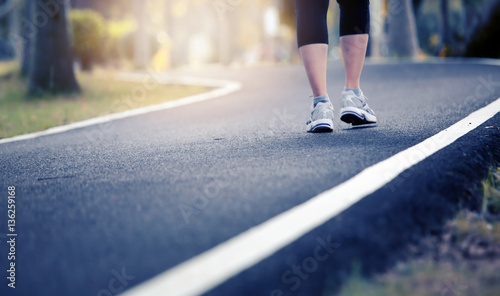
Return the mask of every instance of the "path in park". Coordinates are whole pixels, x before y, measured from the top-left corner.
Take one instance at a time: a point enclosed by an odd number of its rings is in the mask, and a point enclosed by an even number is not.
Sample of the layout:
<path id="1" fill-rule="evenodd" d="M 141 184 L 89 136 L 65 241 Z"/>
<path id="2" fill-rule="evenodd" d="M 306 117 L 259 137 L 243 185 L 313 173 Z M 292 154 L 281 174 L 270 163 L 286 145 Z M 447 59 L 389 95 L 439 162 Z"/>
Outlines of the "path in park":
<path id="1" fill-rule="evenodd" d="M 339 94 L 343 86 L 343 71 L 340 64 L 332 64 L 328 73 L 330 95 L 334 100 L 337 120 L 334 133 L 310 135 L 304 131 L 310 105 L 306 78 L 300 65 L 230 70 L 216 69 L 209 72 L 189 73 L 193 75 L 241 81 L 243 90 L 222 97 L 185 106 L 117 120 L 105 126 L 92 126 L 28 140 L 0 144 L 0 178 L 4 197 L 0 202 L 0 229 L 1 295 L 112 295 L 138 285 L 167 270 L 348 180 L 365 169 L 425 140 L 500 97 L 500 66 L 453 63 L 367 65 L 363 75 L 363 89 L 379 119 L 377 127 L 352 129 L 338 121 Z M 382 258 L 389 248 L 397 252 L 426 221 L 437 221 L 448 214 L 445 209 L 446 202 L 454 193 L 441 186 L 453 186 L 455 170 L 472 176 L 480 168 L 484 168 L 492 150 L 498 149 L 498 129 L 485 127 L 500 126 L 500 118 L 498 114 L 475 130 L 418 165 L 399 182 L 389 184 L 343 215 L 316 229 L 293 244 L 209 293 L 215 295 L 314 295 L 341 281 L 343 266 L 332 271 L 331 266 L 343 264 L 342 258 L 379 256 L 365 265 L 377 269 L 390 262 L 391 258 Z M 16 226 L 18 234 L 16 248 L 17 289 L 6 289 L 7 249 L 5 232 L 7 228 L 7 188 L 16 185 Z M 332 264 L 318 262 L 310 272 L 301 276 L 294 274 L 293 265 L 311 255 L 320 242 L 337 242 Z M 414 204 L 405 208 L 400 202 L 414 200 L 421 197 L 425 210 Z M 408 213 L 420 213 L 420 224 L 412 228 Z M 400 214 L 406 228 L 390 225 Z M 391 219 L 384 220 L 387 213 L 394 213 Z M 365 239 L 380 244 L 366 245 Z M 176 295 L 174 290 L 163 295 Z"/>

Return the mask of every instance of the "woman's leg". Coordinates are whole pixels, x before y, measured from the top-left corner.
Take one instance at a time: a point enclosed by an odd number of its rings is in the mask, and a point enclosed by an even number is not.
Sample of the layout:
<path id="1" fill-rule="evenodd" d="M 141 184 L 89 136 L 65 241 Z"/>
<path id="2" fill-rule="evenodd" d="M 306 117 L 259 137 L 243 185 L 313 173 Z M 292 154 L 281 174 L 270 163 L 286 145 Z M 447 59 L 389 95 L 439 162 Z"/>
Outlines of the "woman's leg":
<path id="1" fill-rule="evenodd" d="M 299 50 L 305 67 L 308 78 L 314 97 L 318 97 L 327 95 L 327 88 L 326 75 L 328 52 L 328 31 L 326 18 L 329 4 L 329 0 L 295 0 L 297 21 L 297 33 Z"/>
<path id="2" fill-rule="evenodd" d="M 370 22 L 369 7 L 369 0 L 337 0 L 340 6 L 341 15 L 340 16 L 340 39 L 344 60 L 346 82 L 344 91 L 341 96 L 341 115 L 340 119 L 345 122 L 354 125 L 373 124 L 378 121 L 373 111 L 369 108 L 366 98 L 360 88 L 360 78 L 364 63 L 367 47 Z"/>
<path id="3" fill-rule="evenodd" d="M 360 79 L 362 71 L 364 64 L 368 41 L 368 34 L 361 34 L 359 35 L 348 35 L 340 37 L 340 43 L 343 55 L 343 59 L 345 68 L 345 87 L 349 89 L 360 89 Z"/>
<path id="4" fill-rule="evenodd" d="M 307 75 L 314 97 L 324 96 L 327 95 L 327 87 L 326 74 L 327 68 L 328 46 L 327 44 L 311 44 L 302 46 L 299 50 L 306 70 Z"/>
<path id="5" fill-rule="evenodd" d="M 346 88 L 351 89 L 359 89 L 360 85 L 360 78 L 364 63 L 368 42 L 368 36 L 370 23 L 369 4 L 369 0 L 337 0 L 340 7 L 340 43 L 343 55 L 344 64 L 345 68 Z"/>
<path id="6" fill-rule="evenodd" d="M 334 110 L 327 93 L 326 71 L 327 67 L 328 47 L 328 38 L 327 15 L 329 4 L 329 0 L 295 0 L 297 21 L 297 35 L 299 50 L 301 54 L 312 91 L 314 97 L 312 106 L 311 117 L 307 124 L 307 128 L 308 132 L 333 132 L 333 124 Z"/>

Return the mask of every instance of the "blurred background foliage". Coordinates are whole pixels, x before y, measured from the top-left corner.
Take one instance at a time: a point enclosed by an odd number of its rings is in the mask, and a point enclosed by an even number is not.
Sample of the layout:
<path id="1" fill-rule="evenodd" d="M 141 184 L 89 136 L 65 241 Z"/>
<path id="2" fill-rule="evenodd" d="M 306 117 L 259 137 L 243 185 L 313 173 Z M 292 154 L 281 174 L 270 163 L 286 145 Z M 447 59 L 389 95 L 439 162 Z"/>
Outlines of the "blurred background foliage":
<path id="1" fill-rule="evenodd" d="M 293 0 L 132 0 L 71 0 L 70 19 L 73 36 L 72 51 L 82 70 L 91 70 L 93 63 L 144 68 L 149 67 L 159 71 L 186 65 L 194 66 L 213 63 L 246 65 L 250 64 L 274 62 L 290 62 L 298 59 L 295 44 L 295 9 Z M 500 58 L 499 32 L 500 28 L 500 0 L 372 0 L 372 39 L 369 55 L 374 57 L 415 56 L 415 53 L 401 53 L 390 48 L 406 42 L 405 37 L 391 37 L 391 23 L 398 24 L 397 32 L 402 33 L 401 23 L 396 21 L 401 15 L 404 21 L 409 18 L 404 3 L 410 2 L 416 32 L 405 35 L 415 34 L 418 55 L 423 56 L 487 57 Z M 9 38 L 20 19 L 13 16 L 16 12 L 15 8 L 7 12 L 0 8 L 0 59 L 9 60 L 17 56 Z M 332 58 L 338 58 L 338 6 L 332 0 L 329 21 L 331 36 Z M 27 0 L 0 0 L 0 6 L 7 7 L 10 2 L 16 2 L 19 12 Z"/>
<path id="2" fill-rule="evenodd" d="M 96 64 L 120 69 L 145 68 L 162 71 L 177 67 L 213 64 L 234 65 L 251 65 L 265 63 L 285 63 L 299 61 L 296 46 L 295 9 L 293 0 L 73 0 L 67 0 L 68 25 L 72 36 L 70 47 L 76 64 L 81 70 L 88 71 Z M 500 0 L 371 0 L 371 37 L 368 55 L 374 58 L 393 57 L 421 58 L 430 56 L 451 57 L 477 57 L 500 58 Z M 23 35 L 23 24 L 35 21 L 27 8 L 33 2 L 48 3 L 52 0 L 0 0 L 0 60 L 24 59 L 23 68 L 30 59 L 30 39 Z M 342 58 L 338 46 L 338 25 L 339 13 L 336 1 L 332 0 L 329 15 L 331 58 L 336 59 Z M 21 34 L 23 46 L 16 46 L 16 35 Z"/>
<path id="3" fill-rule="evenodd" d="M 106 51 L 109 47 L 106 47 L 110 36 L 107 24 L 103 17 L 99 13 L 86 9 L 84 10 L 72 10 L 70 13 L 70 20 L 72 25 L 73 41 L 72 47 L 74 55 L 80 60 L 82 69 L 87 70 L 91 69 L 91 65 L 96 62 L 108 60 L 110 56 Z"/>

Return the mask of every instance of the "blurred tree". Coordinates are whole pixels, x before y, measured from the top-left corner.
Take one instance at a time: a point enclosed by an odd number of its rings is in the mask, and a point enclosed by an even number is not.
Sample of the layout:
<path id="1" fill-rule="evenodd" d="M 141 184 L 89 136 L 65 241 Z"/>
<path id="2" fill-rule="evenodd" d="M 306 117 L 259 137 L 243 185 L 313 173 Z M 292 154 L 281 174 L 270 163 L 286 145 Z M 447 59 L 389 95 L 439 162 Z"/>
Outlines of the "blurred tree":
<path id="1" fill-rule="evenodd" d="M 134 58 L 136 66 L 143 69 L 147 67 L 150 63 L 151 59 L 151 42 L 148 30 L 149 18 L 147 7 L 148 1 L 146 0 L 134 0 L 134 12 L 136 19 L 137 25 L 137 29 L 135 34 L 134 47 Z"/>
<path id="2" fill-rule="evenodd" d="M 2 18 L 2 19 L 11 11 L 12 7 L 13 1 L 9 0 L 0 0 L 0 18 Z"/>
<path id="3" fill-rule="evenodd" d="M 417 15 L 423 2 L 425 1 L 423 0 L 413 0 L 413 7 L 415 15 Z"/>
<path id="4" fill-rule="evenodd" d="M 230 36 L 234 34 L 236 28 L 235 15 L 233 7 L 229 6 L 229 8 L 223 8 L 216 10 L 218 13 L 218 52 L 218 62 L 228 66 L 232 62 L 234 52 L 233 47 L 233 40 Z M 222 5 L 228 5 L 226 2 Z M 230 13 L 226 10 L 229 9 Z"/>
<path id="5" fill-rule="evenodd" d="M 463 0 L 464 14 L 463 18 L 464 20 L 464 34 L 463 38 L 465 42 L 466 48 L 472 45 L 472 44 L 486 27 L 488 23 L 498 21 L 493 18 L 493 14 L 500 6 L 500 0 Z M 487 44 L 488 41 L 493 42 L 498 40 L 498 36 L 495 36 L 494 39 L 488 40 L 483 40 L 483 44 Z M 485 48 L 486 51 L 490 49 Z"/>
<path id="6" fill-rule="evenodd" d="M 394 56 L 403 57 L 416 57 L 419 50 L 415 17 L 413 10 L 412 0 L 389 0 L 388 19 L 388 38 L 389 54 Z"/>
<path id="7" fill-rule="evenodd" d="M 22 5 L 21 0 L 10 0 L 11 3 L 12 1 L 12 6 L 13 6 L 8 18 L 9 18 L 9 37 L 13 35 L 19 36 L 20 34 L 20 24 Z M 21 56 L 22 52 L 22 46 L 18 45 L 14 46 L 13 45 L 14 54 L 15 54 L 14 58 L 18 58 Z"/>
<path id="8" fill-rule="evenodd" d="M 89 9 L 75 9 L 70 12 L 70 17 L 73 36 L 73 52 L 80 62 L 81 69 L 85 71 L 90 71 L 94 62 L 103 60 L 104 43 L 107 38 L 106 29 L 106 22 L 99 13 Z"/>
<path id="9" fill-rule="evenodd" d="M 16 57 L 20 52 L 21 45 L 16 42 L 11 42 L 16 40 L 12 40 L 12 36 L 18 36 L 18 31 L 19 13 L 17 7 L 19 6 L 18 0 L 0 0 L 0 59 L 12 59 Z"/>
<path id="10" fill-rule="evenodd" d="M 447 52 L 452 43 L 449 25 L 449 5 L 448 0 L 440 0 L 440 5 L 441 23 L 440 27 L 441 33 L 441 45 L 439 51 L 439 55 L 442 56 L 447 56 L 448 54 Z"/>
<path id="11" fill-rule="evenodd" d="M 173 9 L 173 0 L 164 0 L 166 1 L 165 6 L 165 20 L 166 32 L 169 40 L 168 41 L 170 47 L 169 50 L 168 62 L 167 62 L 170 67 L 174 67 L 178 66 L 176 62 L 178 60 L 173 58 L 173 54 L 177 51 L 176 43 L 171 41 L 175 40 L 175 23 Z"/>
<path id="12" fill-rule="evenodd" d="M 382 44 L 384 36 L 384 17 L 383 0 L 371 0 L 370 3 L 370 36 L 368 48 L 367 55 L 374 57 L 378 57 L 382 56 Z"/>
<path id="13" fill-rule="evenodd" d="M 33 7 L 34 1 L 26 0 L 21 11 L 22 16 L 24 21 L 21 24 L 20 32 L 22 37 L 24 41 L 22 54 L 21 59 L 21 77 L 27 77 L 29 73 L 30 64 L 31 56 L 31 50 L 32 40 L 36 33 L 32 20 L 33 11 Z"/>
<path id="14" fill-rule="evenodd" d="M 80 89 L 75 77 L 73 66 L 73 60 L 70 49 L 71 37 L 68 20 L 69 1 L 54 1 L 46 2 L 34 0 L 27 0 L 35 2 L 32 4 L 33 14 L 37 16 L 33 19 L 38 28 L 38 31 L 33 41 L 31 52 L 31 57 L 28 86 L 28 94 L 32 96 L 39 96 L 48 93 L 72 93 L 79 92 Z"/>
<path id="15" fill-rule="evenodd" d="M 500 2 L 495 9 L 493 9 L 490 21 L 485 27 L 478 31 L 468 46 L 466 50 L 465 56 L 468 57 L 495 58 L 500 58 Z"/>
<path id="16" fill-rule="evenodd" d="M 134 43 L 133 36 L 136 26 L 134 19 L 128 19 L 126 20 L 106 20 L 106 37 L 103 46 L 103 62 L 119 63 L 125 59 L 129 60 L 133 60 L 134 48 L 133 50 Z"/>
<path id="17" fill-rule="evenodd" d="M 280 18 L 282 23 L 289 26 L 289 27 L 294 28 L 296 27 L 295 6 L 294 1 L 288 0 L 286 0 L 281 2 L 282 8 L 280 11 Z"/>

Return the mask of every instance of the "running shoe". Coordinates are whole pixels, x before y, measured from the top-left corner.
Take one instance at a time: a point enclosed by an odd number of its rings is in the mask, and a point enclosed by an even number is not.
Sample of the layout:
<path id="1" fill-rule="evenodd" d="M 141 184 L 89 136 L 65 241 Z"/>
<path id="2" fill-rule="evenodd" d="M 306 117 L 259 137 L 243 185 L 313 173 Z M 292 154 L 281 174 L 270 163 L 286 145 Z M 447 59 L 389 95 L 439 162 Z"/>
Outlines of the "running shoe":
<path id="1" fill-rule="evenodd" d="M 367 99 L 361 91 L 361 96 L 356 96 L 356 94 L 351 90 L 347 91 L 343 91 L 341 95 L 341 115 L 340 119 L 345 122 L 353 125 L 353 126 L 369 124 L 373 124 L 377 123 L 377 119 L 372 109 L 371 110 L 367 103 Z"/>
<path id="2" fill-rule="evenodd" d="M 311 117 L 307 124 L 307 131 L 315 133 L 324 132 L 333 132 L 333 122 L 334 110 L 333 106 L 330 101 L 326 103 L 318 102 L 315 107 L 313 104 L 311 113 Z"/>

